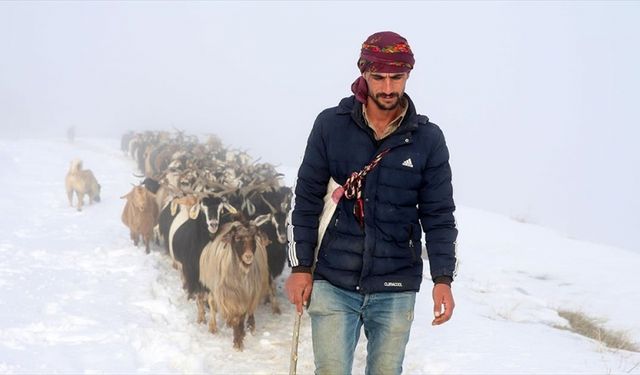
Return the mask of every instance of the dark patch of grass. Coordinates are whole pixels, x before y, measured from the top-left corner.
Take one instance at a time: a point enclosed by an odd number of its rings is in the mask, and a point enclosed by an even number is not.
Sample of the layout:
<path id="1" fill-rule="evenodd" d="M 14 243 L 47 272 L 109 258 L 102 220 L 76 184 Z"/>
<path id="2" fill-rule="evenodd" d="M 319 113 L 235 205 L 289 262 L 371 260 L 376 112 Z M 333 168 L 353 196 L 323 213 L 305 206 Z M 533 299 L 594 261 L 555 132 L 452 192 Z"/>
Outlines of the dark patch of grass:
<path id="1" fill-rule="evenodd" d="M 555 326 L 555 328 L 567 330 L 598 341 L 602 343 L 609 348 L 618 349 L 636 352 L 640 352 L 640 348 L 633 342 L 629 338 L 626 332 L 607 329 L 603 327 L 603 321 L 589 316 L 581 312 L 562 310 L 558 311 L 559 316 L 567 320 L 570 327 Z"/>

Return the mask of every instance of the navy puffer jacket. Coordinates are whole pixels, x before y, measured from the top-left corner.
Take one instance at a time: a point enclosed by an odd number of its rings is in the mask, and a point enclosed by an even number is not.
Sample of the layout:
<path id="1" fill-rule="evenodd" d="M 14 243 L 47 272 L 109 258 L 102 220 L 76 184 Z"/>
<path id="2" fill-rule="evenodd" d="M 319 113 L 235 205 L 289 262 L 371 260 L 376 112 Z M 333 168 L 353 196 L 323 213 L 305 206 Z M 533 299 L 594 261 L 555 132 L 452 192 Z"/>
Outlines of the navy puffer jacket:
<path id="1" fill-rule="evenodd" d="M 410 98 L 406 96 L 409 105 L 406 115 L 398 129 L 382 141 L 376 141 L 372 130 L 366 125 L 362 115 L 362 104 L 352 96 L 343 99 L 337 107 L 330 108 L 319 114 L 312 129 L 298 174 L 289 230 L 289 263 L 296 271 L 311 266 L 314 262 L 314 250 L 317 240 L 318 219 L 323 207 L 323 200 L 330 176 L 343 185 L 352 172 L 361 170 L 378 153 L 385 149 L 391 150 L 365 178 L 362 193 L 365 203 L 365 223 L 362 229 L 353 214 L 354 200 L 341 199 L 325 233 L 319 252 L 314 275 L 314 279 L 324 279 L 341 288 L 366 293 L 419 290 L 422 278 L 423 265 L 421 255 L 423 229 L 426 236 L 426 244 L 432 279 L 441 276 L 454 276 L 456 264 L 455 245 L 457 230 L 455 226 L 449 155 L 442 131 L 425 116 L 418 115 Z"/>

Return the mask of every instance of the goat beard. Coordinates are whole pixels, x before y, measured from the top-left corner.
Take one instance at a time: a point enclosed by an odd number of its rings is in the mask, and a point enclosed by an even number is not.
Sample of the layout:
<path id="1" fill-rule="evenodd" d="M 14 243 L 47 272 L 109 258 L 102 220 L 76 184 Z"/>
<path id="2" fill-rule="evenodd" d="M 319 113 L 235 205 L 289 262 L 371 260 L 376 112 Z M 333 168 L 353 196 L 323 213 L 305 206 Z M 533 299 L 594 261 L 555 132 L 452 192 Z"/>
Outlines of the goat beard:
<path id="1" fill-rule="evenodd" d="M 239 267 L 241 271 L 245 274 L 247 274 L 250 272 L 252 264 L 248 264 L 241 260 L 239 264 Z"/>

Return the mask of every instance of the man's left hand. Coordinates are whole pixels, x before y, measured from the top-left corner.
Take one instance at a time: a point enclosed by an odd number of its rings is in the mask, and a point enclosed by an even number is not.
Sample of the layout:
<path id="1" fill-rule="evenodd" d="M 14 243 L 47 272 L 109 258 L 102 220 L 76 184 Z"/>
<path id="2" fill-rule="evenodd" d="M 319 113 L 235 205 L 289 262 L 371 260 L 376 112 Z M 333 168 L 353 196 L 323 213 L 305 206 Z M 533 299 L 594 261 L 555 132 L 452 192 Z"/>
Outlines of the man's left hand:
<path id="1" fill-rule="evenodd" d="M 455 305 L 450 285 L 440 283 L 434 285 L 432 294 L 434 302 L 434 316 L 436 318 L 432 321 L 432 325 L 440 325 L 448 321 L 452 316 Z"/>

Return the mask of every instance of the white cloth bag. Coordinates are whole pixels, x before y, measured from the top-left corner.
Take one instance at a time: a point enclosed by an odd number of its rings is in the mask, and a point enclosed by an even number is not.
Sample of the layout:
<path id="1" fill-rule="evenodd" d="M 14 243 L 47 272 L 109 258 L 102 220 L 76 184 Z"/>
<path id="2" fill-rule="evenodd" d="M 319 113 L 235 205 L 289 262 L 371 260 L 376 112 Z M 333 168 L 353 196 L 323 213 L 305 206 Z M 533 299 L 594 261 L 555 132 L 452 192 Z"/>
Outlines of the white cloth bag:
<path id="1" fill-rule="evenodd" d="M 337 204 L 342 195 L 342 186 L 331 177 L 327 185 L 327 191 L 324 198 L 324 205 L 319 220 L 317 246 L 316 244 L 313 269 L 317 261 L 319 249 L 326 230 L 337 206 Z"/>

